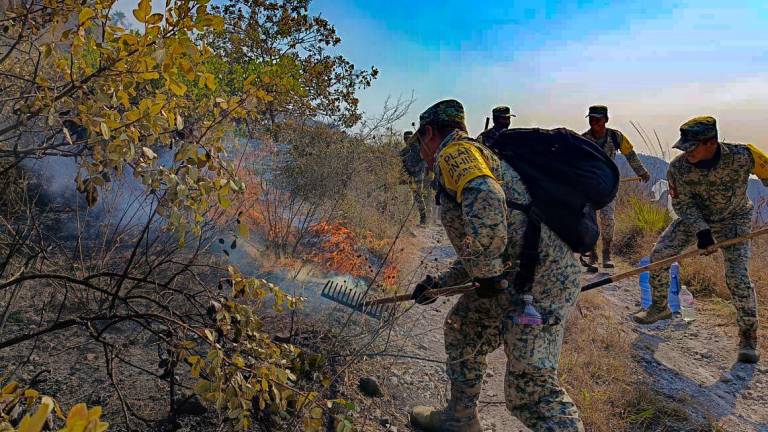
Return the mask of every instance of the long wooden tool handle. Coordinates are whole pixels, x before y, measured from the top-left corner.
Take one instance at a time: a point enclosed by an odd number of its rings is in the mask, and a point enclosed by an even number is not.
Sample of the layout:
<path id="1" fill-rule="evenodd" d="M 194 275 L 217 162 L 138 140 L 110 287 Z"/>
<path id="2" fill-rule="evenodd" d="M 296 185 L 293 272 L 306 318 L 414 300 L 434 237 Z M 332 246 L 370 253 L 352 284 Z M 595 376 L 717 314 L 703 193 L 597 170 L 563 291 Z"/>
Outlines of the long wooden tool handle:
<path id="1" fill-rule="evenodd" d="M 427 291 L 423 294 L 435 297 L 448 296 L 469 292 L 475 289 L 475 283 L 468 283 L 466 284 L 434 289 Z M 364 302 L 362 307 L 384 304 L 396 303 L 413 300 L 411 293 L 372 300 Z"/>
<path id="2" fill-rule="evenodd" d="M 626 183 L 638 181 L 642 180 L 642 178 L 640 177 L 628 177 L 626 178 L 622 178 L 620 179 L 620 183 Z"/>
<path id="3" fill-rule="evenodd" d="M 673 263 L 697 256 L 704 255 L 707 251 L 696 249 L 691 251 L 655 262 L 649 264 L 626 272 L 596 281 L 586 285 L 581 288 L 582 292 L 587 291 L 637 275 L 646 271 L 653 270 L 671 265 Z M 719 242 L 709 248 L 720 249 L 738 244 L 756 237 L 768 234 L 768 227 L 755 231 L 747 235 Z"/>

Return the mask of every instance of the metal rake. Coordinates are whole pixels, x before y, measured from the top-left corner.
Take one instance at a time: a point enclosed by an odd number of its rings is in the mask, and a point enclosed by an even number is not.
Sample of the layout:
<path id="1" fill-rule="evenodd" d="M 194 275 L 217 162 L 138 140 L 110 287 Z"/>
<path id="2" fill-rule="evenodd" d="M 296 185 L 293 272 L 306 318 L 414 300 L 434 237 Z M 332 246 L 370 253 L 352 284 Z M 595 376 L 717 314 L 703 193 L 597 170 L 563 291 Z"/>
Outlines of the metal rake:
<path id="1" fill-rule="evenodd" d="M 363 301 L 364 297 L 364 293 L 359 291 L 354 288 L 348 287 L 345 284 L 328 280 L 321 292 L 321 296 L 378 320 L 382 319 L 384 315 L 388 315 L 393 311 L 394 307 L 374 301 Z"/>

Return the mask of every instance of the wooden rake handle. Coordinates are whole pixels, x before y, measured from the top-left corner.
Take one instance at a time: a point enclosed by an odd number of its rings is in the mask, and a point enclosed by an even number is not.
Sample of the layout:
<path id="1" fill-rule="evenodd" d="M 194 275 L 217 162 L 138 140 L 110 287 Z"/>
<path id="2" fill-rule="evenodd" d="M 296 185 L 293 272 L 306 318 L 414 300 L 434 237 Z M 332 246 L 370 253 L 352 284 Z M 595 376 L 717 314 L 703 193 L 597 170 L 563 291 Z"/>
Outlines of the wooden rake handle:
<path id="1" fill-rule="evenodd" d="M 724 248 L 738 244 L 763 235 L 768 234 L 768 228 L 764 228 L 752 232 L 747 235 L 719 242 L 715 244 L 706 250 L 701 250 L 697 249 L 652 263 L 626 272 L 596 281 L 586 285 L 581 288 L 582 292 L 587 291 L 638 275 L 646 271 L 653 270 L 671 265 L 672 263 L 677 262 L 694 257 L 708 254 L 711 250 Z"/>
<path id="2" fill-rule="evenodd" d="M 755 231 L 747 235 L 719 242 L 715 244 L 706 250 L 699 250 L 697 249 L 652 263 L 648 265 L 641 267 L 587 284 L 581 287 L 581 291 L 584 292 L 629 278 L 638 275 L 643 272 L 665 267 L 677 262 L 694 257 L 704 255 L 712 250 L 726 248 L 763 235 L 768 234 L 768 228 L 764 228 Z M 425 294 L 435 297 L 449 296 L 466 293 L 474 290 L 477 286 L 473 283 L 434 289 L 426 291 Z M 412 294 L 404 294 L 395 296 L 367 301 L 363 303 L 363 307 L 385 304 L 399 303 L 412 300 Z"/>
<path id="3" fill-rule="evenodd" d="M 630 177 L 622 178 L 620 179 L 620 183 L 626 183 L 638 181 L 642 180 L 642 178 L 638 176 L 639 177 Z"/>

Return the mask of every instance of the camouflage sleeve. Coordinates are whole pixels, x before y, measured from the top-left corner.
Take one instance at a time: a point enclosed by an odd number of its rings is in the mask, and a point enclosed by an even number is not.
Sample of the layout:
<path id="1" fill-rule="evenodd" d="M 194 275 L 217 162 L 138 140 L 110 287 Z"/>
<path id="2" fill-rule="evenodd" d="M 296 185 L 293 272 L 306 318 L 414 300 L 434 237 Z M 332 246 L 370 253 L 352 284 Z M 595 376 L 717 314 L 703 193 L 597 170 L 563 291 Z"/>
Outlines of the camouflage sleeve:
<path id="1" fill-rule="evenodd" d="M 469 282 L 471 279 L 468 272 L 465 268 L 461 259 L 458 259 L 453 262 L 449 268 L 441 273 L 438 277 L 439 284 L 443 287 L 455 286 Z"/>
<path id="2" fill-rule="evenodd" d="M 484 138 L 486 134 L 485 131 L 481 133 L 476 137 L 476 141 L 481 144 L 484 144 Z"/>
<path id="3" fill-rule="evenodd" d="M 619 150 L 625 157 L 627 161 L 635 173 L 639 176 L 643 176 L 648 175 L 648 172 L 640 160 L 631 143 L 625 135 L 619 133 L 620 139 Z"/>
<path id="4" fill-rule="evenodd" d="M 694 199 L 685 186 L 679 184 L 672 168 L 669 169 L 667 176 L 670 190 L 669 191 L 672 198 L 672 205 L 675 212 L 679 218 L 684 220 L 692 225 L 696 232 L 709 228 L 708 224 L 705 222 L 701 213 L 697 207 Z"/>
<path id="5" fill-rule="evenodd" d="M 464 230 L 466 236 L 461 246 L 460 258 L 468 274 L 474 278 L 483 278 L 497 276 L 503 272 L 503 256 L 507 241 L 507 211 L 505 193 L 496 180 L 490 177 L 484 176 L 471 180 L 464 188 L 461 209 L 463 218 Z"/>

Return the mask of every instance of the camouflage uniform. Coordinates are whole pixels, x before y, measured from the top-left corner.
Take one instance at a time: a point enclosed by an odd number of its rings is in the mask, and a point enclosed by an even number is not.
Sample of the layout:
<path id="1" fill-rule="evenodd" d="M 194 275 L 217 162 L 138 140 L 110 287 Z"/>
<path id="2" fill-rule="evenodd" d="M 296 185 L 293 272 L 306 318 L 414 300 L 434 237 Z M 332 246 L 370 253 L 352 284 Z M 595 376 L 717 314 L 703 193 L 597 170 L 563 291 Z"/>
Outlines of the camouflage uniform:
<path id="1" fill-rule="evenodd" d="M 651 253 L 651 261 L 655 262 L 678 254 L 696 241 L 696 233 L 710 228 L 716 241 L 722 241 L 748 234 L 751 228 L 753 206 L 746 193 L 750 174 L 755 173 L 761 176 L 763 183 L 768 185 L 768 174 L 760 171 L 758 161 L 765 156 L 751 146 L 720 142 L 719 146 L 720 156 L 715 166 L 707 169 L 697 167 L 687 161 L 684 155 L 678 156 L 671 162 L 667 176 L 670 185 L 673 207 L 678 216 L 659 238 Z M 754 332 L 757 327 L 757 312 L 755 291 L 749 277 L 748 269 L 750 253 L 749 241 L 722 249 L 725 262 L 726 283 L 737 311 L 737 322 L 741 332 Z M 654 307 L 666 307 L 669 276 L 668 268 L 654 270 L 650 273 Z M 710 133 L 715 126 L 714 120 L 710 117 L 692 119 L 681 127 L 681 134 Z M 692 149 L 697 143 L 681 140 L 674 146 L 685 151 Z"/>
<path id="2" fill-rule="evenodd" d="M 477 137 L 477 141 L 489 147 L 498 136 L 502 132 L 510 126 L 503 126 L 496 124 L 496 118 L 507 118 L 516 117 L 511 111 L 508 106 L 497 106 L 492 111 L 492 115 L 494 120 L 494 124 L 491 128 L 484 131 Z"/>
<path id="3" fill-rule="evenodd" d="M 404 140 L 406 145 L 401 151 L 404 169 L 408 177 L 408 185 L 412 192 L 413 199 L 418 210 L 421 224 L 425 223 L 427 219 L 428 208 L 427 203 L 427 195 L 429 188 L 430 178 L 426 164 L 421 158 L 419 154 L 419 145 L 417 140 L 412 139 L 413 133 L 409 131 L 404 133 Z"/>
<path id="4" fill-rule="evenodd" d="M 522 181 L 512 167 L 500 160 L 487 148 L 468 137 L 465 132 L 457 130 L 442 142 L 436 158 L 435 175 L 441 186 L 441 221 L 459 258 L 452 266 L 438 277 L 441 287 L 464 283 L 471 279 L 493 277 L 509 269 L 510 288 L 493 298 L 481 298 L 474 292 L 462 295 L 446 318 L 444 326 L 445 345 L 448 358 L 447 373 L 451 382 L 451 397 L 449 408 L 462 413 L 474 413 L 486 368 L 486 356 L 503 345 L 508 359 L 505 381 L 505 396 L 509 411 L 535 431 L 583 431 L 583 426 L 576 406 L 558 381 L 557 370 L 566 319 L 579 293 L 579 266 L 568 246 L 548 228 L 542 227 L 538 264 L 532 290 L 536 307 L 548 320 L 544 326 L 514 325 L 511 318 L 522 311 L 522 295 L 511 287 L 527 219 L 523 213 L 507 209 L 506 199 L 528 204 L 530 198 Z M 471 178 L 462 186 L 456 186 L 454 174 L 444 172 L 453 169 L 456 155 L 472 157 L 484 168 L 485 174 Z M 422 113 L 422 122 L 431 115 L 446 115 L 455 112 L 449 107 L 441 111 L 439 104 Z"/>
<path id="5" fill-rule="evenodd" d="M 614 129 L 606 128 L 606 134 L 601 138 L 594 137 L 590 129 L 581 135 L 594 142 L 603 149 L 608 156 L 614 159 L 618 150 L 622 153 L 633 170 L 638 176 L 647 176 L 648 172 L 640 160 L 631 143 L 620 131 Z M 615 227 L 615 206 L 616 202 L 615 200 L 597 212 L 600 217 L 600 230 L 603 246 L 603 253 L 605 257 L 610 258 L 610 253 Z M 593 106 L 590 107 L 588 116 L 607 116 L 607 107 L 603 106 Z"/>

